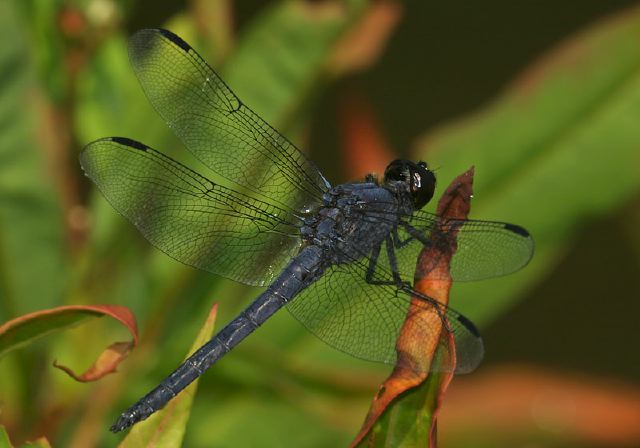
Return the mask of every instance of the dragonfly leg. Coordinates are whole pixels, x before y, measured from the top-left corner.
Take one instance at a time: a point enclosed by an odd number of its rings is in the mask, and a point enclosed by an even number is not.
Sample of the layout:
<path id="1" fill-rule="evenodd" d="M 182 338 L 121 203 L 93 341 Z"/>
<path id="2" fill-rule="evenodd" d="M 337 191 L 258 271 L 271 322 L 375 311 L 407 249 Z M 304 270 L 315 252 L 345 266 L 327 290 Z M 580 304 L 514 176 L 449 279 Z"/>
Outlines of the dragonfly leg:
<path id="1" fill-rule="evenodd" d="M 369 265 L 365 279 L 369 284 L 376 285 L 392 285 L 401 290 L 410 290 L 411 286 L 410 283 L 403 281 L 399 273 L 394 247 L 393 238 L 390 236 L 385 239 L 384 243 L 386 247 L 386 251 L 390 266 L 392 277 L 392 279 L 384 280 L 374 279 L 375 275 L 376 267 L 379 261 L 379 256 L 382 243 L 372 249 L 369 259 Z"/>
<path id="2" fill-rule="evenodd" d="M 412 287 L 409 283 L 402 281 L 400 276 L 395 252 L 395 248 L 394 243 L 391 236 L 388 236 L 385 241 L 386 249 L 394 284 L 401 289 L 405 289 L 407 287 Z"/>
<path id="3" fill-rule="evenodd" d="M 392 231 L 393 243 L 396 248 L 401 248 L 405 246 L 415 240 L 416 239 L 412 236 L 408 236 L 405 240 L 402 240 L 398 232 L 397 228 L 396 228 Z"/>
<path id="4" fill-rule="evenodd" d="M 395 285 L 397 282 L 390 280 L 379 280 L 374 278 L 377 264 L 378 264 L 379 256 L 382 244 L 379 244 L 372 249 L 369 259 L 369 264 L 367 270 L 365 279 L 368 284 L 375 285 Z"/>
<path id="5" fill-rule="evenodd" d="M 409 224 L 405 222 L 400 222 L 400 225 L 406 230 L 410 237 L 401 244 L 406 244 L 407 241 L 414 239 L 414 238 L 420 242 L 425 245 L 430 245 L 430 238 L 422 232 L 417 229 Z"/>

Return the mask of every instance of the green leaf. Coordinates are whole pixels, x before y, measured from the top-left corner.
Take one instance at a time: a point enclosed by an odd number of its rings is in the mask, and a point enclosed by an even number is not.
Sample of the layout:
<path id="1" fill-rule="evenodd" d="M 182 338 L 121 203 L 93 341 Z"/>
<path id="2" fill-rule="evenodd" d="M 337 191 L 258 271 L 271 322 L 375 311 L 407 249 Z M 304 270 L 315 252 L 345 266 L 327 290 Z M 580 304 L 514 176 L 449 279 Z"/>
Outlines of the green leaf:
<path id="1" fill-rule="evenodd" d="M 476 165 L 475 198 L 472 217 L 505 221 L 523 225 L 531 232 L 536 242 L 536 254 L 531 264 L 519 273 L 503 279 L 455 286 L 452 295 L 455 306 L 468 312 L 471 318 L 482 323 L 494 319 L 553 269 L 570 245 L 579 228 L 595 217 L 619 209 L 640 189 L 638 169 L 640 162 L 640 52 L 637 44 L 640 40 L 640 9 L 634 8 L 577 36 L 533 66 L 499 98 L 484 110 L 425 137 L 419 144 L 417 154 L 438 168 L 439 179 L 445 182 L 467 166 Z"/>
<path id="2" fill-rule="evenodd" d="M 16 11 L 21 17 L 25 29 L 23 33 L 29 37 L 30 47 L 30 57 L 40 85 L 52 102 L 58 104 L 62 103 L 68 93 L 69 72 L 67 64 L 61 63 L 65 57 L 65 40 L 60 28 L 65 13 L 61 13 L 65 8 L 64 0 L 52 0 L 47 2 L 11 0 Z"/>
<path id="3" fill-rule="evenodd" d="M 13 446 L 11 442 L 4 426 L 0 424 L 0 448 L 12 448 Z"/>
<path id="4" fill-rule="evenodd" d="M 222 74 L 237 95 L 263 118 L 282 132 L 286 132 L 310 95 L 317 90 L 327 62 L 339 38 L 347 32 L 363 12 L 362 2 L 351 1 L 349 6 L 341 6 L 334 4 L 317 5 L 299 2 L 284 1 L 272 6 L 255 20 L 241 38 L 236 50 L 227 61 Z"/>
<path id="5" fill-rule="evenodd" d="M 443 379 L 444 373 L 431 373 L 426 381 L 402 395 L 382 416 L 375 424 L 369 436 L 358 446 L 367 447 L 411 448 L 416 447 L 428 447 L 436 411 L 439 404 L 438 400 Z"/>
<path id="6" fill-rule="evenodd" d="M 222 397 L 213 396 L 213 400 L 224 401 L 217 406 L 209 405 L 205 408 L 197 405 L 193 417 L 193 423 L 190 427 L 184 446 L 241 447 L 345 447 L 349 441 L 345 434 L 349 434 L 350 428 L 342 423 L 337 416 L 328 409 L 325 415 L 317 411 L 321 404 L 317 398 L 306 406 L 298 405 L 295 396 L 284 399 L 272 396 L 268 397 L 258 396 L 255 390 L 249 390 Z M 339 409 L 340 414 L 360 408 L 352 406 L 349 410 Z M 335 406 L 335 402 L 330 402 L 326 407 Z"/>
<path id="7" fill-rule="evenodd" d="M 0 83 L 3 87 L 0 93 L 0 319 L 6 319 L 43 306 L 49 306 L 59 302 L 66 276 L 63 240 L 64 235 L 62 215 L 52 180 L 53 170 L 46 156 L 52 154 L 52 148 L 46 146 L 51 139 L 43 130 L 45 104 L 42 92 L 36 82 L 31 58 L 32 50 L 25 44 L 29 41 L 13 6 L 14 2 L 0 2 L 0 40 L 14 44 L 0 46 Z"/>
<path id="8" fill-rule="evenodd" d="M 134 426 L 119 447 L 145 447 L 149 446 L 160 447 L 173 447 L 180 446 L 183 440 L 194 397 L 197 390 L 198 379 L 196 380 L 176 396 L 160 411 L 152 415 L 149 419 Z M 213 333 L 217 309 L 217 305 L 214 305 L 206 321 L 201 329 L 190 350 L 187 358 L 210 339 Z"/>

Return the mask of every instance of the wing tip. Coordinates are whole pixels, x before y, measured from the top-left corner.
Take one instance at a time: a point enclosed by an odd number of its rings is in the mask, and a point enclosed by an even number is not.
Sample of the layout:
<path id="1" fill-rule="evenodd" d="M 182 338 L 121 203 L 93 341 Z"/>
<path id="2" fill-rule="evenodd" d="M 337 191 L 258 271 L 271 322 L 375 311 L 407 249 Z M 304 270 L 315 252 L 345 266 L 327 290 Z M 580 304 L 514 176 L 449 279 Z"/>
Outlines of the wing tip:
<path id="1" fill-rule="evenodd" d="M 525 238 L 529 238 L 530 234 L 525 228 L 518 225 L 509 223 L 505 223 L 504 226 L 505 229 L 512 232 Z"/>
<path id="2" fill-rule="evenodd" d="M 138 141 L 125 137 L 108 137 L 103 140 L 110 141 L 139 150 L 146 152 L 149 148 L 149 147 Z"/>
<path id="3" fill-rule="evenodd" d="M 135 67 L 135 56 L 143 56 L 152 51 L 158 40 L 166 39 L 167 40 L 185 52 L 193 51 L 193 48 L 184 40 L 174 33 L 166 29 L 158 28 L 145 28 L 134 33 L 129 40 L 129 51 L 130 57 Z"/>
<path id="4" fill-rule="evenodd" d="M 79 153 L 78 157 L 81 168 L 85 176 L 92 178 L 91 171 L 92 158 L 95 156 L 91 154 L 97 151 L 101 151 L 105 149 L 102 145 L 104 143 L 116 143 L 127 147 L 133 149 L 145 152 L 151 149 L 142 143 L 126 137 L 104 137 L 86 144 Z"/>
<path id="5" fill-rule="evenodd" d="M 457 315 L 457 319 L 471 334 L 477 338 L 481 337 L 479 331 L 473 322 L 462 314 Z"/>
<path id="6" fill-rule="evenodd" d="M 457 360 L 454 372 L 456 374 L 468 374 L 476 370 L 482 362 L 485 353 L 484 344 L 479 331 L 473 322 L 462 314 L 458 314 L 456 319 L 468 332 L 473 338 L 468 338 L 456 339 L 455 345 L 456 359 Z"/>
<path id="7" fill-rule="evenodd" d="M 178 46 L 185 51 L 189 52 L 192 48 L 191 46 L 176 34 L 166 29 L 157 29 L 157 32 Z"/>
<path id="8" fill-rule="evenodd" d="M 91 148 L 99 144 L 106 142 L 111 142 L 119 144 L 135 149 L 143 151 L 148 151 L 150 148 L 144 144 L 135 140 L 125 137 L 105 137 L 93 141 L 85 145 L 80 152 L 79 157 L 80 155 L 81 160 Z"/>

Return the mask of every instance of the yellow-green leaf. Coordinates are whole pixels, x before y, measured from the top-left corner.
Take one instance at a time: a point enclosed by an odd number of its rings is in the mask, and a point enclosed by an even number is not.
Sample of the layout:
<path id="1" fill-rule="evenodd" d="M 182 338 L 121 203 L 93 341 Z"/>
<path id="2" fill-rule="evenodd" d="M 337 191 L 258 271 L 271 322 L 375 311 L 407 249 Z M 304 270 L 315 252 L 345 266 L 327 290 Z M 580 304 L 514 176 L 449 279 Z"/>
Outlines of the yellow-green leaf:
<path id="1" fill-rule="evenodd" d="M 142 447 L 153 446 L 158 448 L 165 447 L 176 447 L 182 444 L 194 396 L 197 390 L 198 379 L 192 383 L 173 399 L 160 411 L 155 413 L 148 419 L 135 425 L 120 445 L 120 447 Z M 213 333 L 217 309 L 217 305 L 213 305 L 208 317 L 193 344 L 187 356 L 189 356 L 210 339 Z"/>
<path id="2" fill-rule="evenodd" d="M 468 311 L 472 318 L 480 323 L 493 319 L 552 269 L 563 255 L 579 229 L 593 218 L 620 208 L 640 190 L 640 56 L 640 8 L 636 7 L 592 27 L 576 36 L 531 67 L 497 100 L 476 114 L 424 137 L 417 147 L 417 155 L 438 168 L 439 179 L 448 179 L 471 164 L 476 166 L 475 196 L 472 217 L 517 223 L 530 231 L 536 242 L 536 256 L 526 269 L 509 277 L 479 283 L 457 284 L 454 289 L 457 307 Z"/>

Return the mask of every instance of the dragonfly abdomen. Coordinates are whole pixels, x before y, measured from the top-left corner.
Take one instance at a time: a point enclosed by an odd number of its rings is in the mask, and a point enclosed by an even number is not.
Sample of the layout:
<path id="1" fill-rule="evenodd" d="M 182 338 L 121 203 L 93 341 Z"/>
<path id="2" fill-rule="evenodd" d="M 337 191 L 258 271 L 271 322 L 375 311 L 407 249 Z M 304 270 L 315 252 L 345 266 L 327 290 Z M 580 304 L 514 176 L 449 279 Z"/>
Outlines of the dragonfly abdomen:
<path id="1" fill-rule="evenodd" d="M 161 408 L 176 395 L 201 375 L 227 353 L 243 340 L 304 288 L 322 273 L 324 256 L 320 248 L 314 246 L 308 246 L 286 267 L 278 278 L 253 302 L 241 313 L 210 340 L 193 354 L 158 386 L 123 413 L 111 428 L 113 432 L 118 432 L 148 417 Z"/>

